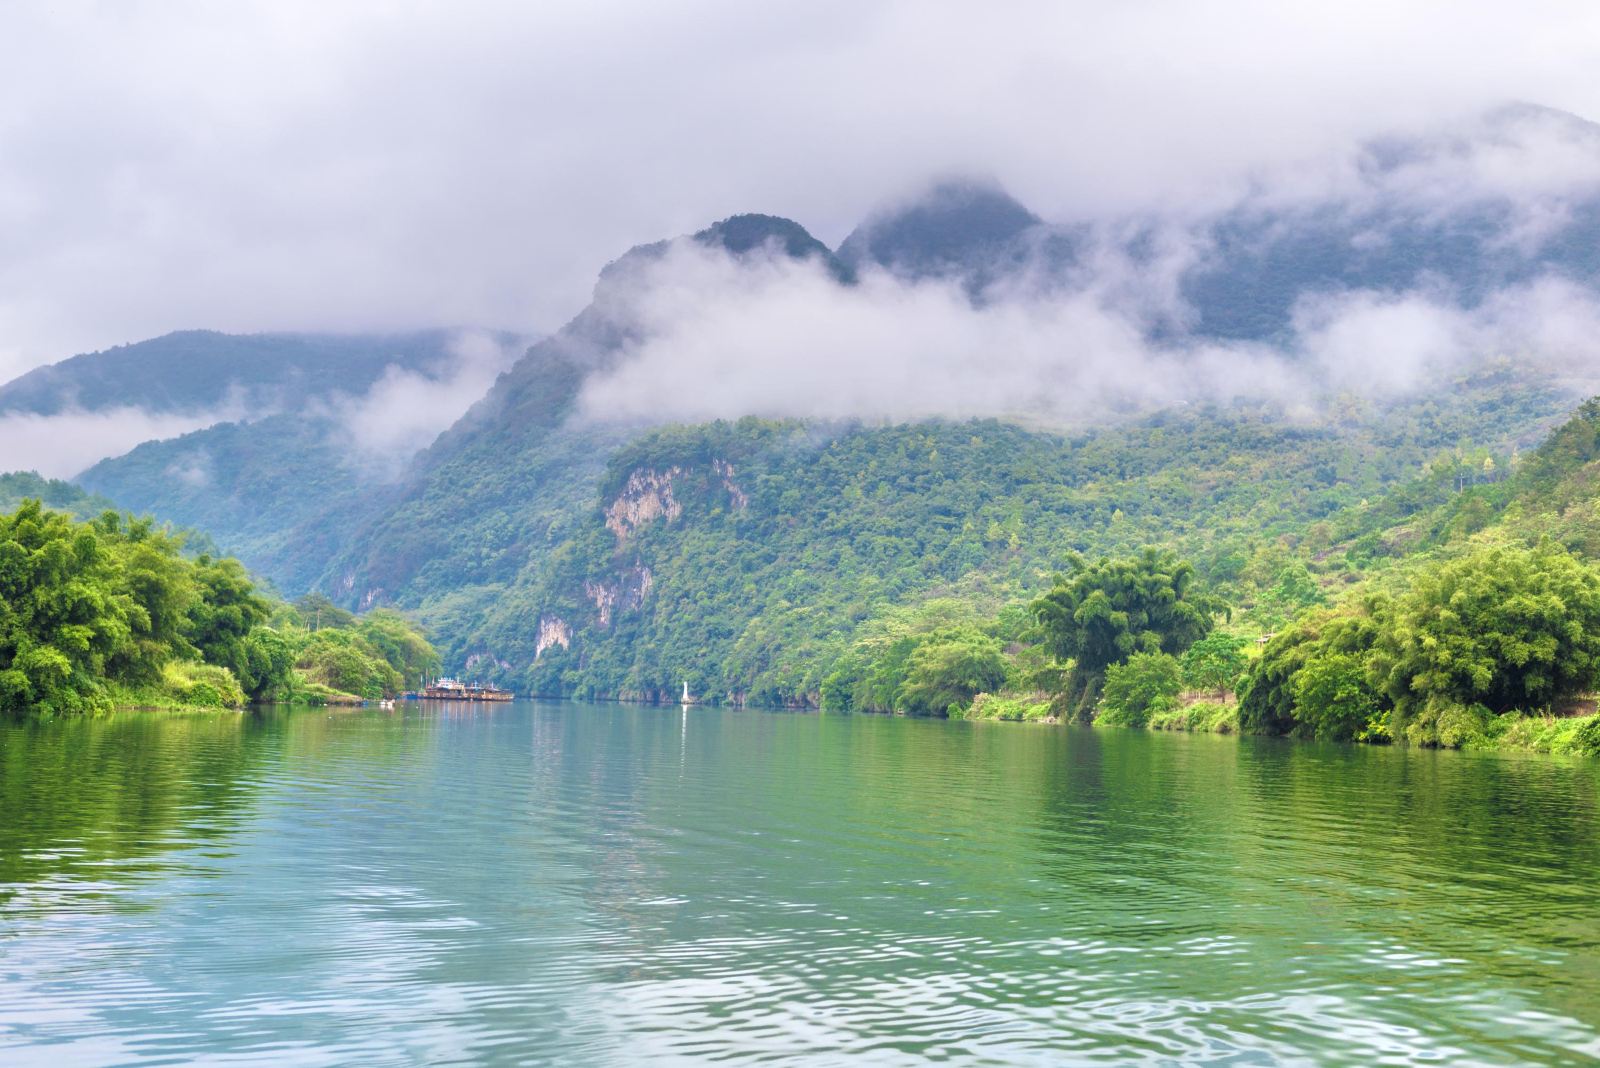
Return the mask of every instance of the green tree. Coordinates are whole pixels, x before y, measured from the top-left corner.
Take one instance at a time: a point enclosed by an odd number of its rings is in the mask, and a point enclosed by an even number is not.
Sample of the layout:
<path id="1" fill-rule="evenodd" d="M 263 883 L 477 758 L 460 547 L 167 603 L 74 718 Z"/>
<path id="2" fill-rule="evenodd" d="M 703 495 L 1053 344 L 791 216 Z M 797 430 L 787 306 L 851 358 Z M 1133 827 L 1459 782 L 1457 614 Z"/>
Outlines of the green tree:
<path id="1" fill-rule="evenodd" d="M 1356 653 L 1320 647 L 1306 662 L 1292 682 L 1297 719 L 1316 737 L 1342 741 L 1355 740 L 1379 740 L 1387 737 L 1386 702 L 1369 683 L 1366 660 Z"/>
<path id="2" fill-rule="evenodd" d="M 386 662 L 397 671 L 405 682 L 417 680 L 424 674 L 433 673 L 439 667 L 439 657 L 433 647 L 409 620 L 397 612 L 386 609 L 375 609 L 355 622 L 355 631 L 383 657 Z"/>
<path id="3" fill-rule="evenodd" d="M 243 643 L 245 665 L 243 673 L 238 676 L 248 698 L 253 701 L 281 700 L 291 695 L 294 687 L 294 667 L 299 651 L 297 643 L 289 636 L 273 628 L 262 626 L 252 630 Z"/>
<path id="4" fill-rule="evenodd" d="M 1225 701 L 1247 669 L 1248 661 L 1245 653 L 1248 643 L 1245 638 L 1214 631 L 1190 646 L 1180 659 L 1185 683 L 1195 689 L 1215 692 L 1220 700 Z"/>
<path id="5" fill-rule="evenodd" d="M 109 660 L 131 652 L 135 622 L 148 615 L 120 585 L 113 555 L 93 527 L 75 524 L 64 515 L 45 511 L 36 500 L 27 500 L 11 515 L 0 516 L 0 711 L 52 714 L 86 711 L 105 706 L 104 671 Z"/>
<path id="6" fill-rule="evenodd" d="M 1301 618 L 1270 640 L 1238 689 L 1241 731 L 1262 734 L 1293 734 L 1305 737 L 1381 739 L 1390 703 L 1367 680 L 1371 652 L 1390 610 L 1388 600 L 1374 596 L 1359 604 L 1315 612 Z"/>
<path id="7" fill-rule="evenodd" d="M 192 565 L 192 576 L 198 595 L 188 613 L 184 635 L 205 662 L 229 668 L 249 698 L 258 699 L 268 689 L 281 683 L 280 677 L 258 677 L 252 658 L 251 636 L 271 615 L 271 604 L 258 594 L 242 565 L 232 558 L 215 559 L 203 554 Z"/>
<path id="8" fill-rule="evenodd" d="M 1106 670 L 1104 687 L 1098 720 L 1109 725 L 1145 727 L 1153 715 L 1176 706 L 1182 683 L 1182 672 L 1178 660 L 1167 653 L 1135 653 L 1122 663 L 1110 665 Z"/>
<path id="9" fill-rule="evenodd" d="M 1006 664 L 998 641 L 974 629 L 953 628 L 929 634 L 909 653 L 905 680 L 898 695 L 900 707 L 907 711 L 926 713 L 944 713 L 953 708 L 965 708 L 978 693 L 997 691 L 1006 679 Z"/>
<path id="10" fill-rule="evenodd" d="M 1480 706 L 1492 713 L 1547 710 L 1557 701 L 1594 687 L 1600 680 L 1600 573 L 1555 544 L 1545 543 L 1534 549 L 1489 546 L 1430 568 L 1418 575 L 1379 635 L 1370 664 L 1373 686 L 1394 704 L 1394 728 L 1415 742 L 1438 743 L 1441 717 L 1451 710 Z"/>
<path id="11" fill-rule="evenodd" d="M 1139 652 L 1179 654 L 1210 631 L 1214 617 L 1224 609 L 1220 601 L 1195 589 L 1193 567 L 1169 551 L 1147 548 L 1137 557 L 1114 560 L 1102 558 L 1092 564 L 1076 553 L 1069 557 L 1069 573 L 1058 577 L 1051 592 L 1033 602 L 1032 609 L 1050 650 L 1060 662 L 1072 661 L 1074 666 L 1069 685 L 1074 694 L 1061 695 L 1081 721 L 1090 718 L 1107 668 Z"/>

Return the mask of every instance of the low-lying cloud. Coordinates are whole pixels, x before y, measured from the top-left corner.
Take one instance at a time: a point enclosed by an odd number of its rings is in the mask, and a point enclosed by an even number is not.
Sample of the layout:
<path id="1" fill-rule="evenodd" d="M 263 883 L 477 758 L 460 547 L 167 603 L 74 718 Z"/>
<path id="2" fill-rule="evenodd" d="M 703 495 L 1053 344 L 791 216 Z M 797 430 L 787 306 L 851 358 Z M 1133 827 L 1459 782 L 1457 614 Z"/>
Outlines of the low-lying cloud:
<path id="1" fill-rule="evenodd" d="M 1584 384 L 1600 365 L 1600 307 L 1593 293 L 1554 277 L 1505 289 L 1470 309 L 1443 292 L 1350 291 L 1303 296 L 1294 313 L 1292 337 L 1277 345 L 1209 341 L 1184 334 L 1157 341 L 1116 280 L 1100 277 L 1075 290 L 1023 286 L 978 305 L 954 282 L 905 280 L 870 271 L 856 287 L 839 286 L 818 264 L 775 257 L 735 259 L 713 250 L 682 243 L 654 265 L 632 301 L 644 340 L 584 386 L 578 410 L 589 419 L 648 422 L 691 421 L 745 416 L 880 420 L 991 416 L 1058 426 L 1186 403 L 1260 401 L 1300 412 L 1341 391 L 1381 400 L 1437 385 L 1474 361 L 1502 356 L 1540 365 Z"/>
<path id="2" fill-rule="evenodd" d="M 364 392 L 289 399 L 283 390 L 271 391 L 272 400 L 234 390 L 217 408 L 187 412 L 155 412 L 132 406 L 88 410 L 76 408 L 53 414 L 9 413 L 0 416 L 0 471 L 33 470 L 52 478 L 72 478 L 103 459 L 125 454 L 140 444 L 170 439 L 225 423 L 246 422 L 292 413 L 322 423 L 352 467 L 371 477 L 391 477 L 477 401 L 526 346 L 479 332 L 464 332 L 450 342 L 448 358 L 418 371 L 391 364 Z M 211 485 L 213 458 L 208 442 L 198 439 L 193 450 L 170 464 L 164 474 L 191 489 Z"/>
<path id="3" fill-rule="evenodd" d="M 623 249 L 745 210 L 795 216 L 832 244 L 875 205 L 939 172 L 984 170 L 1049 218 L 1102 218 L 1230 198 L 1247 175 L 1289 160 L 1318 159 L 1306 181 L 1325 182 L 1324 154 L 1389 128 L 1425 130 L 1512 98 L 1600 117 L 1600 8 L 1588 0 L 1423 0 L 1294 5 L 1266 0 L 1069 4 L 1040 0 L 982 5 L 905 0 L 545 4 L 500 0 L 455 4 L 238 0 L 228 3 L 0 4 L 0 377 L 58 358 L 197 323 L 224 329 L 402 329 L 450 323 L 549 329 L 582 304 L 596 269 Z M 1535 169 L 1493 152 L 1475 160 L 1485 182 L 1539 182 L 1561 174 L 1563 156 Z M 1442 188 L 1415 172 L 1422 191 Z"/>
<path id="4" fill-rule="evenodd" d="M 182 413 L 154 413 L 133 406 L 89 411 L 78 409 L 47 415 L 16 413 L 0 414 L 0 471 L 32 470 L 50 478 L 71 478 L 101 460 L 127 452 L 146 441 L 172 438 L 242 416 L 240 408 L 230 405 L 213 411 Z"/>
<path id="5" fill-rule="evenodd" d="M 423 372 L 392 365 L 363 395 L 335 397 L 314 407 L 334 420 L 351 449 L 349 460 L 364 471 L 388 477 L 398 473 L 403 464 L 454 423 L 487 392 L 497 376 L 512 364 L 525 348 L 523 342 L 504 343 L 485 333 L 468 331 L 450 343 L 451 360 Z"/>

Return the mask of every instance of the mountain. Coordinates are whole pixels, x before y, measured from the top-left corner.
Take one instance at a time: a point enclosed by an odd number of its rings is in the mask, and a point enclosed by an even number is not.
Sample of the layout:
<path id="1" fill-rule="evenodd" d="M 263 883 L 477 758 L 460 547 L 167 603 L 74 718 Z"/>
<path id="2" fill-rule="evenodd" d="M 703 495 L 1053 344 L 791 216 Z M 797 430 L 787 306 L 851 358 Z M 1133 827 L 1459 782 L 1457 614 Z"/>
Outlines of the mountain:
<path id="1" fill-rule="evenodd" d="M 328 558 L 343 548 L 349 524 L 382 507 L 387 498 L 387 482 L 367 476 L 337 420 L 291 412 L 244 422 L 225 422 L 172 439 L 144 443 L 123 456 L 103 461 L 81 474 L 75 481 L 87 490 L 114 498 L 123 509 L 159 516 L 186 528 L 205 531 L 281 590 L 297 594 L 313 586 Z"/>
<path id="2" fill-rule="evenodd" d="M 994 283 L 1034 269 L 1060 274 L 1076 263 L 1086 236 L 1086 229 L 1049 225 L 993 183 L 945 180 L 909 203 L 877 213 L 849 234 L 838 250 L 838 260 L 852 276 L 872 266 L 909 281 L 939 279 L 960 281 L 975 298 Z"/>
<path id="3" fill-rule="evenodd" d="M 1543 374 L 1533 354 L 1495 362 L 1479 352 L 1428 377 L 1426 391 L 1387 400 L 1328 395 L 1281 407 L 1243 402 L 1054 427 L 979 420 L 890 425 L 754 419 L 690 426 L 628 424 L 578 406 L 587 381 L 621 367 L 653 333 L 652 307 L 677 296 L 676 251 L 726 252 L 735 271 L 790 260 L 818 263 L 844 293 L 868 272 L 961 285 L 975 305 L 1004 300 L 1014 281 L 1070 296 L 1093 261 L 1121 257 L 1135 282 L 1158 273 L 1166 239 L 1185 247 L 1175 279 L 1194 338 L 1272 340 L 1285 336 L 1301 300 L 1337 290 L 1436 291 L 1468 307 L 1500 286 L 1552 274 L 1588 288 L 1597 280 L 1592 190 L 1580 179 L 1530 193 L 1508 186 L 1506 160 L 1558 149 L 1600 162 L 1588 125 L 1557 113 L 1511 109 L 1459 134 L 1362 146 L 1348 172 L 1310 192 L 1258 191 L 1225 212 L 1202 219 L 1048 223 L 990 184 L 949 184 L 869 218 L 833 254 L 796 222 L 768 215 L 735 215 L 686 237 L 634 247 L 600 272 L 590 304 L 557 333 L 529 347 L 465 414 L 393 476 L 361 476 L 334 426 L 287 414 L 145 445 L 84 475 L 84 485 L 123 504 L 205 529 L 292 594 L 314 586 L 350 606 L 397 605 L 427 620 L 451 667 L 544 693 L 650 696 L 676 693 L 686 679 L 701 694 L 760 702 L 813 702 L 832 662 L 890 612 L 954 599 L 997 611 L 1040 589 L 1066 549 L 1120 553 L 1154 541 L 1176 546 L 1250 612 L 1266 602 L 1283 569 L 1302 565 L 1333 587 L 1396 556 L 1485 493 L 1472 471 L 1508 469 L 1578 402 L 1571 390 Z"/>
<path id="4" fill-rule="evenodd" d="M 1500 456 L 1536 439 L 1561 404 L 1559 391 L 1491 378 L 1461 383 L 1449 396 L 1396 407 L 1359 422 L 1289 426 L 1267 411 L 1199 410 L 1063 436 L 989 421 L 872 427 L 746 421 L 652 431 L 616 452 L 579 522 L 484 601 L 482 612 L 450 618 L 447 641 L 456 659 L 533 692 L 667 698 L 687 680 L 696 694 L 759 703 L 813 703 L 831 665 L 865 626 L 895 607 L 951 595 L 994 611 L 1042 587 L 1065 551 L 1125 553 L 1151 542 L 1173 545 L 1196 560 L 1214 583 L 1238 582 L 1254 565 L 1269 586 L 1286 545 L 1332 538 L 1318 528 L 1396 484 L 1495 412 Z M 438 592 L 415 584 L 407 593 L 424 613 Z"/>
<path id="5" fill-rule="evenodd" d="M 79 519 L 93 518 L 106 511 L 117 509 L 112 501 L 85 491 L 82 487 L 63 480 L 46 479 L 33 472 L 14 472 L 0 475 L 0 513 L 12 512 L 24 499 L 36 499 L 50 509 L 67 513 Z"/>
<path id="6" fill-rule="evenodd" d="M 191 330 L 78 356 L 32 370 L 0 387 L 0 412 L 26 412 L 48 415 L 72 409 L 92 411 L 135 406 L 152 412 L 203 412 L 231 405 L 243 408 L 293 408 L 304 398 L 365 391 L 391 367 L 423 371 L 451 359 L 450 345 L 458 332 L 440 331 L 390 335 L 273 334 L 233 335 L 206 330 Z"/>
<path id="7" fill-rule="evenodd" d="M 212 424 L 176 437 L 142 443 L 123 455 L 106 458 L 76 476 L 76 482 L 136 512 L 155 514 L 187 528 L 207 531 L 284 590 L 303 591 L 319 577 L 328 557 L 343 549 L 345 528 L 384 505 L 395 469 L 438 434 L 438 411 L 453 418 L 449 395 L 465 387 L 477 394 L 501 365 L 497 349 L 511 342 L 510 335 L 438 330 L 406 335 L 234 335 L 197 331 L 174 334 L 41 368 L 2 388 L 0 396 L 48 414 L 66 407 L 95 411 L 131 405 L 211 414 Z M 427 413 L 393 411 L 381 402 L 396 387 L 424 397 Z"/>
<path id="8" fill-rule="evenodd" d="M 1194 330 L 1208 337 L 1273 340 L 1288 332 L 1297 303 L 1306 297 L 1354 288 L 1394 292 L 1432 290 L 1471 308 L 1498 289 L 1551 274 L 1591 288 L 1600 282 L 1600 126 L 1555 110 L 1520 105 L 1493 110 L 1453 130 L 1427 137 L 1374 141 L 1358 149 L 1346 182 L 1312 193 L 1262 192 L 1203 224 L 1196 236 L 1205 251 L 1182 281 L 1182 294 L 1195 310 Z"/>
<path id="9" fill-rule="evenodd" d="M 610 366 L 627 345 L 641 336 L 637 305 L 642 277 L 669 251 L 671 241 L 635 247 L 601 271 L 591 305 L 559 332 L 531 347 L 455 425 L 419 455 L 395 497 L 392 508 L 365 526 L 323 576 L 322 585 L 337 595 L 361 604 L 388 600 L 415 606 L 422 590 L 492 587 L 511 581 L 528 560 L 554 548 L 586 510 L 609 453 L 636 434 L 638 428 L 568 421 L 586 375 Z M 731 217 L 680 240 L 722 250 L 741 260 L 764 256 L 818 261 L 838 280 L 845 276 L 831 252 L 796 223 L 772 216 L 750 214 Z"/>

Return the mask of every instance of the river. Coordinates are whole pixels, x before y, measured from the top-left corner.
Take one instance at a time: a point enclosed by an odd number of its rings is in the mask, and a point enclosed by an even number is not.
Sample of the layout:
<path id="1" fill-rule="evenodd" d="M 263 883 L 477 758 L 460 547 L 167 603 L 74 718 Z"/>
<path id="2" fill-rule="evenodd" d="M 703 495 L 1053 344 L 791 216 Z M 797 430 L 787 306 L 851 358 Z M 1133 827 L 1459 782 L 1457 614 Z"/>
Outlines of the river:
<path id="1" fill-rule="evenodd" d="M 1600 1057 L 1600 763 L 1135 732 L 829 715 L 519 702 L 515 705 L 110 718 L 0 727 L 0 1064 L 27 1065 L 219 1063 L 261 1065 L 784 1062 L 1062 1064 L 1584 1064 Z"/>

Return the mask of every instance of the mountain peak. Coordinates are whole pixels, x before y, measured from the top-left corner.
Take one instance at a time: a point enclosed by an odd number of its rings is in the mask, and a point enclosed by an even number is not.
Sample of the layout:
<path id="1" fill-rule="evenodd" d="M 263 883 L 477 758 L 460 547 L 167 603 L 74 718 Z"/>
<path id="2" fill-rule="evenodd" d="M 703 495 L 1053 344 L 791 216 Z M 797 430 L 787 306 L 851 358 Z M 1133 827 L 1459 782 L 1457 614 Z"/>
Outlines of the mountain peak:
<path id="1" fill-rule="evenodd" d="M 901 207 L 876 214 L 849 235 L 838 250 L 839 259 L 851 270 L 871 263 L 911 277 L 948 274 L 1000 256 L 1022 236 L 1040 223 L 1040 219 L 995 183 L 969 180 L 946 180 L 933 185 L 926 193 Z"/>
<path id="2" fill-rule="evenodd" d="M 687 239 L 706 247 L 721 249 L 737 259 L 761 249 L 773 249 L 792 259 L 800 260 L 820 258 L 834 278 L 847 282 L 852 276 L 827 247 L 798 223 L 784 217 L 755 213 L 744 213 L 730 216 L 696 232 Z M 636 246 L 602 269 L 596 289 L 596 299 L 616 290 L 623 279 L 632 277 L 635 270 L 659 260 L 674 244 L 674 240 L 662 240 Z"/>
<path id="3" fill-rule="evenodd" d="M 695 234 L 693 239 L 704 245 L 721 248 L 735 256 L 742 256 L 760 248 L 779 248 L 788 258 L 800 260 L 820 258 L 837 280 L 846 281 L 851 275 L 827 247 L 799 224 L 787 218 L 756 213 L 746 213 L 728 217 Z"/>

